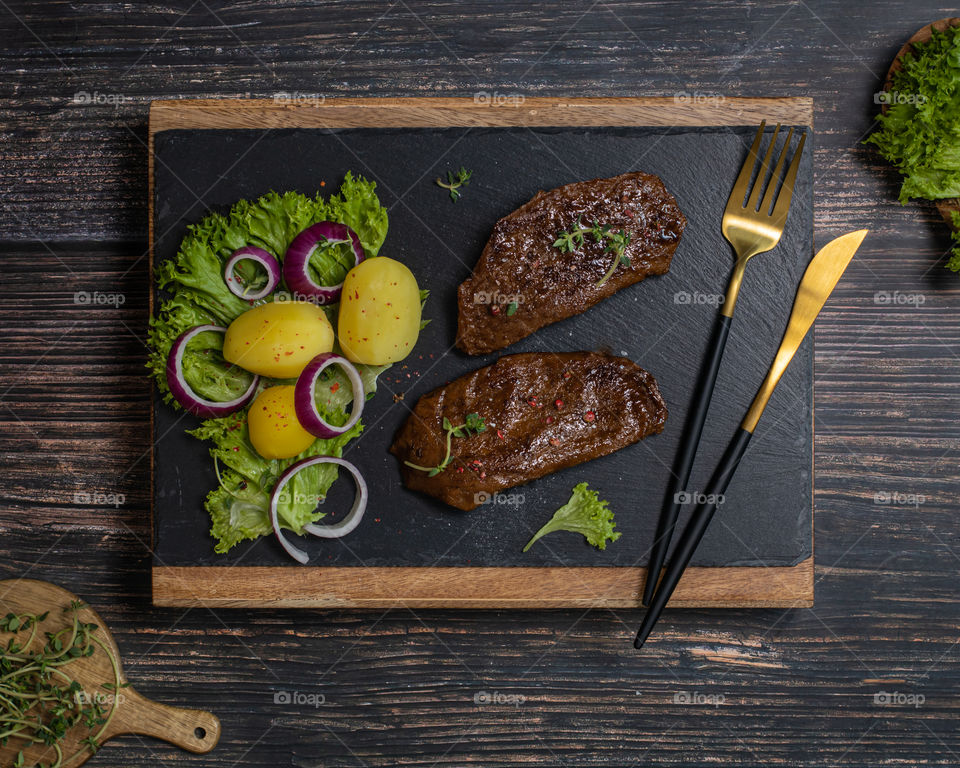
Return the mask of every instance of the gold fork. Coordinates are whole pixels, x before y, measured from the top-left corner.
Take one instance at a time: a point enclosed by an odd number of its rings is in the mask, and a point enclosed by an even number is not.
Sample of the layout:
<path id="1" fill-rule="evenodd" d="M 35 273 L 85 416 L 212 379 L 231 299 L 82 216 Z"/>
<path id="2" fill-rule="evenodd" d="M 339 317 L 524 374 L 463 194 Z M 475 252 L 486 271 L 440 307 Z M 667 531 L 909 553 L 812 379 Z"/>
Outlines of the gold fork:
<path id="1" fill-rule="evenodd" d="M 748 200 L 744 203 L 756 163 L 765 125 L 765 120 L 760 127 L 728 200 L 722 220 L 722 233 L 733 247 L 737 257 L 736 266 L 730 280 L 721 311 L 722 316 L 732 317 L 747 263 L 753 256 L 770 250 L 776 246 L 783 233 L 806 136 L 802 135 L 786 175 L 780 192 L 773 206 L 779 176 L 795 129 L 790 129 L 759 207 L 757 202 L 781 126 L 777 125 Z"/>
<path id="2" fill-rule="evenodd" d="M 767 176 L 781 126 L 777 125 L 761 162 L 759 151 L 767 124 L 763 120 L 729 197 L 722 219 L 722 233 L 735 251 L 736 263 L 728 284 L 720 315 L 688 416 L 664 506 L 659 519 L 654 543 L 651 549 L 643 600 L 646 605 L 652 599 L 681 506 L 693 498 L 686 488 L 697 450 L 747 263 L 753 256 L 774 249 L 782 236 L 790 206 L 806 135 L 802 134 L 781 185 L 778 181 L 790 147 L 794 129 L 790 128 L 762 198 L 760 194 Z"/>

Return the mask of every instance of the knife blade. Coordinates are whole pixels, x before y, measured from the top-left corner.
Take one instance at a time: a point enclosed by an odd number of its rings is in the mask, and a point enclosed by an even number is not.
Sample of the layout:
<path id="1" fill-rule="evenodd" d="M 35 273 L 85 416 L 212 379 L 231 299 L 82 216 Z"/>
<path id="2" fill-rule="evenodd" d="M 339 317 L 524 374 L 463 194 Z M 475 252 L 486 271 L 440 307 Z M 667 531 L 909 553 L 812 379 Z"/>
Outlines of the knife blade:
<path id="1" fill-rule="evenodd" d="M 860 230 L 843 235 L 826 244 L 812 259 L 799 286 L 787 328 L 773 363 L 741 425 L 747 432 L 753 432 L 773 392 L 804 338 L 865 237 L 869 230 Z"/>

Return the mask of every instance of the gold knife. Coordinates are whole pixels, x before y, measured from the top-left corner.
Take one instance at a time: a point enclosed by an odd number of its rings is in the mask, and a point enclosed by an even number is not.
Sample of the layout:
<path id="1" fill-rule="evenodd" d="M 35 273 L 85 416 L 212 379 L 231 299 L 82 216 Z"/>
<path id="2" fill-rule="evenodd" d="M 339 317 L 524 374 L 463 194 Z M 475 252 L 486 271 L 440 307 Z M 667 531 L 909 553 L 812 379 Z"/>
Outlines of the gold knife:
<path id="1" fill-rule="evenodd" d="M 648 637 L 692 557 L 717 508 L 716 500 L 723 495 L 737 468 L 769 399 L 799 347 L 866 235 L 868 230 L 859 230 L 836 238 L 821 249 L 810 262 L 798 289 L 787 329 L 773 363 L 754 400 L 713 475 L 704 496 L 715 502 L 701 504 L 693 513 L 676 546 L 674 554 L 666 568 L 639 630 L 634 645 L 639 649 Z"/>

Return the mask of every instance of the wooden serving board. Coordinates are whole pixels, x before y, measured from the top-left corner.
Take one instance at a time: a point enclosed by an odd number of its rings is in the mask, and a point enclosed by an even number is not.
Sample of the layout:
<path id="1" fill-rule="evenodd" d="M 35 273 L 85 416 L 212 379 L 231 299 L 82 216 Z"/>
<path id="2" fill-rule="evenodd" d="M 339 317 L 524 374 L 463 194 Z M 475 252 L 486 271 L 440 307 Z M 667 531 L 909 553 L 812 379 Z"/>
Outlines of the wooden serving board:
<path id="1" fill-rule="evenodd" d="M 222 100 L 153 102 L 150 115 L 150 260 L 171 257 L 187 226 L 207 212 L 271 190 L 334 193 L 345 169 L 375 179 L 392 221 L 382 253 L 406 261 L 431 294 L 425 314 L 432 319 L 411 359 L 387 372 L 364 417 L 369 429 L 347 450 L 371 484 L 371 507 L 359 529 L 340 542 L 303 541 L 313 560 L 308 568 L 291 564 L 269 538 L 214 556 L 202 500 L 216 482 L 203 445 L 182 433 L 194 423 L 154 403 L 154 603 L 168 606 L 529 608 L 638 607 L 645 575 L 645 561 L 684 416 L 717 307 L 688 297 L 722 293 L 733 257 L 718 228 L 723 203 L 760 120 L 812 130 L 812 99 L 725 99 L 707 103 L 669 99 L 326 99 L 320 103 Z M 634 169 L 659 174 L 691 221 L 669 274 L 624 290 L 581 316 L 547 327 L 506 352 L 604 348 L 630 357 L 656 375 L 671 411 L 665 433 L 633 447 L 516 489 L 527 498 L 522 509 L 482 508 L 462 514 L 402 488 L 395 460 L 385 452 L 396 427 L 416 398 L 451 378 L 494 361 L 498 355 L 472 358 L 451 350 L 455 325 L 454 290 L 476 260 L 493 223 L 542 188 Z M 671 606 L 796 607 L 813 605 L 812 512 L 812 340 L 798 352 L 728 493 L 728 500 L 671 601 Z M 779 343 L 797 282 L 812 252 L 812 152 L 807 151 L 782 246 L 750 264 L 693 479 L 705 482 L 751 399 Z M 599 553 L 572 534 L 553 534 L 520 556 L 520 547 L 584 479 L 609 499 L 624 537 Z M 474 180 L 455 207 L 432 182 L 434 176 L 463 164 L 474 170 Z"/>
<path id="2" fill-rule="evenodd" d="M 104 622 L 92 608 L 84 606 L 77 615 L 81 622 L 95 624 L 98 628 L 94 634 L 107 650 L 95 645 L 94 655 L 73 660 L 63 668 L 70 678 L 81 686 L 84 695 L 100 702 L 110 720 L 97 740 L 100 745 L 118 736 L 132 734 L 155 737 L 195 753 L 207 753 L 216 746 L 220 735 L 220 721 L 209 712 L 175 708 L 146 699 L 129 686 L 119 662 L 119 649 Z M 56 633 L 70 623 L 63 610 L 78 600 L 76 595 L 51 583 L 28 579 L 0 581 L 0 617 L 12 613 L 20 616 L 49 614 L 41 624 L 34 640 L 24 651 L 36 653 L 46 641 L 46 632 Z M 25 748 L 23 741 L 13 736 L 0 749 L 0 766 L 13 765 L 18 753 L 24 751 L 25 765 L 51 764 L 56 756 L 53 748 L 41 745 Z M 63 756 L 63 768 L 75 768 L 94 755 L 80 740 L 91 733 L 79 726 L 67 732 L 60 746 Z M 15 635 L 0 631 L 0 642 L 5 647 L 12 637 L 23 643 L 26 632 Z M 119 666 L 115 669 L 108 653 L 117 660 Z"/>

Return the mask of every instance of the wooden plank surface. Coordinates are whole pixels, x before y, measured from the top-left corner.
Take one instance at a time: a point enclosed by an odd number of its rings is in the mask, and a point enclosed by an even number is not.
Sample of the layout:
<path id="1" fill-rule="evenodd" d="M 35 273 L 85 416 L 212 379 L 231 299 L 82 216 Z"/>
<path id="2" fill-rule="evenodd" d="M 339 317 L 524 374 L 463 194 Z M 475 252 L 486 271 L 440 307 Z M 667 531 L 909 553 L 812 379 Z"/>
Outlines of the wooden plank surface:
<path id="1" fill-rule="evenodd" d="M 419 97 L 397 98 L 340 98 L 288 101 L 281 96 L 270 99 L 232 100 L 228 99 L 162 100 L 150 104 L 150 134 L 172 129 L 233 129 L 334 128 L 454 126 L 458 127 L 615 126 L 657 126 L 680 127 L 755 125 L 764 120 L 792 125 L 813 125 L 813 100 L 808 97 L 774 98 L 728 98 L 721 102 L 692 100 L 674 97 L 574 98 L 527 97 L 520 99 Z"/>
<path id="2" fill-rule="evenodd" d="M 157 605 L 178 607 L 381 608 L 577 608 L 639 608 L 646 568 L 500 568 L 448 567 L 416 568 L 395 567 L 297 568 L 255 567 L 154 567 L 153 572 L 153 598 Z M 687 569 L 671 601 L 671 607 L 810 607 L 813 603 L 813 558 L 809 558 L 793 568 L 728 567 Z"/>
<path id="3" fill-rule="evenodd" d="M 6 54 L 0 58 L 0 124 L 4 138 L 0 193 L 0 576 L 50 578 L 91 601 L 112 628 L 135 686 L 154 700 L 218 713 L 224 734 L 216 750 L 200 759 L 150 740 L 116 739 L 90 764 L 106 768 L 151 765 L 383 767 L 481 766 L 955 766 L 960 762 L 958 604 L 957 450 L 960 446 L 960 282 L 941 266 L 950 241 L 932 204 L 898 205 L 898 176 L 862 142 L 877 108 L 872 100 L 893 55 L 917 28 L 956 9 L 933 1 L 687 3 L 422 3 L 92 4 L 11 0 L 0 11 Z M 151 606 L 149 566 L 149 388 L 143 373 L 147 287 L 146 142 L 147 102 L 158 97 L 271 96 L 280 91 L 339 95 L 514 95 L 812 95 L 816 100 L 817 241 L 864 226 L 872 232 L 817 322 L 816 605 L 813 609 L 668 610 L 641 657 L 629 645 L 642 612 L 632 609 L 519 612 L 315 611 L 162 608 Z M 74 303 L 79 291 L 123 294 L 121 306 Z M 276 693 L 325 694 L 324 704 L 277 704 Z M 79 91 L 117 97 L 117 103 L 75 103 Z M 884 303 L 895 291 L 924 303 Z"/>
<path id="4" fill-rule="evenodd" d="M 419 608 L 482 608 L 639 607 L 647 568 L 586 569 L 522 568 L 426 568 L 364 567 L 363 572 L 319 566 L 309 569 L 243 567 L 224 581 L 221 568 L 155 566 L 152 586 L 154 603 L 164 606 Z M 813 99 L 801 98 L 726 99 L 722 103 L 686 101 L 669 98 L 531 98 L 520 101 L 443 98 L 326 99 L 316 103 L 269 100 L 182 100 L 153 102 L 150 107 L 148 201 L 151 275 L 154 269 L 155 135 L 167 129 L 220 129 L 496 126 L 736 126 L 776 120 L 791 125 L 813 125 Z M 811 559 L 792 567 L 713 568 L 690 567 L 672 603 L 673 607 L 810 607 L 815 599 Z M 155 484 L 155 452 L 150 452 L 151 484 Z M 154 311 L 152 292 L 149 298 L 150 313 Z"/>

